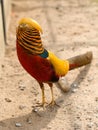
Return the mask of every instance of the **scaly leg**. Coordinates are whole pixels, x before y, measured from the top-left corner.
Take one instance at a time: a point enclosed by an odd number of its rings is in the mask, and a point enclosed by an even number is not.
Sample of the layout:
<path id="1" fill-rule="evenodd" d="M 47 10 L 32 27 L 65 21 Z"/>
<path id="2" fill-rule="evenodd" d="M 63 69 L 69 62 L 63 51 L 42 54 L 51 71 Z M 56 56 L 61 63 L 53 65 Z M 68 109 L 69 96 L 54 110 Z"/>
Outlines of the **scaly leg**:
<path id="1" fill-rule="evenodd" d="M 42 82 L 38 82 L 42 91 L 42 103 L 41 105 L 44 109 L 45 102 L 46 104 L 45 97 L 44 88 L 44 84 Z"/>
<path id="2" fill-rule="evenodd" d="M 53 83 L 48 83 L 49 87 L 50 85 L 52 99 L 51 100 L 50 104 L 48 105 L 53 106 L 55 105 L 59 107 L 59 105 L 55 102 L 54 98 L 53 87 Z"/>

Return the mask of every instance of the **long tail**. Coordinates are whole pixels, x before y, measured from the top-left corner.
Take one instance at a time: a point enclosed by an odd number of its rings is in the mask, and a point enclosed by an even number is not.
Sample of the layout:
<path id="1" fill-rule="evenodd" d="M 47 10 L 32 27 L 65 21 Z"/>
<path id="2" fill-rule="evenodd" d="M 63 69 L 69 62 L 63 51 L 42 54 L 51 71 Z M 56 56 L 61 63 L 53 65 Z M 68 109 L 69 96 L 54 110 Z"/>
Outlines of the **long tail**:
<path id="1" fill-rule="evenodd" d="M 69 62 L 69 70 L 72 70 L 76 68 L 81 67 L 90 63 L 91 63 L 93 56 L 92 52 L 90 51 L 84 54 L 80 55 L 67 59 Z M 67 82 L 65 76 L 64 78 L 60 78 L 58 82 L 56 84 L 57 87 L 61 89 L 59 90 L 62 90 L 64 92 L 68 92 L 70 89 L 70 87 Z"/>
<path id="2" fill-rule="evenodd" d="M 74 69 L 85 65 L 91 63 L 93 56 L 92 52 L 90 51 L 84 54 L 80 55 L 67 59 L 69 62 L 69 70 L 73 70 Z"/>

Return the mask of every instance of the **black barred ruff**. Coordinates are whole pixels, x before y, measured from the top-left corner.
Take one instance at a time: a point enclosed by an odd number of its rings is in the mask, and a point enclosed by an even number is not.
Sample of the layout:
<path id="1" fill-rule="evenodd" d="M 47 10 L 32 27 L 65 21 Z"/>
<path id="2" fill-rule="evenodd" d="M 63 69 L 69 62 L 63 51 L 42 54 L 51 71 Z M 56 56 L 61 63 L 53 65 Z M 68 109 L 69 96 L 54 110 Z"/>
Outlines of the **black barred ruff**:
<path id="1" fill-rule="evenodd" d="M 17 41 L 28 53 L 36 55 L 42 54 L 44 51 L 44 50 L 41 39 L 39 31 L 37 29 L 28 27 L 18 27 L 17 34 Z"/>

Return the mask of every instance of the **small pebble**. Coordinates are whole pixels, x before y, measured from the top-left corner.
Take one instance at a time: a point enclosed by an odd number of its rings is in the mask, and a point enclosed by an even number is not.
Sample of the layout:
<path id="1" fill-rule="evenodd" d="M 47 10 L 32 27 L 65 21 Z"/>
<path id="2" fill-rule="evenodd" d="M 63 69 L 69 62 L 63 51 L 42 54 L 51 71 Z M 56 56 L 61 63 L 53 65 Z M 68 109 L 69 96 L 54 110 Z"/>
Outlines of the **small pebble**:
<path id="1" fill-rule="evenodd" d="M 56 9 L 58 10 L 59 8 L 57 5 Z"/>
<path id="2" fill-rule="evenodd" d="M 74 83 L 70 86 L 75 88 L 78 87 L 78 84 L 76 83 Z"/>
<path id="3" fill-rule="evenodd" d="M 72 92 L 75 93 L 79 90 L 77 89 L 73 89 Z"/>
<path id="4" fill-rule="evenodd" d="M 37 108 L 33 108 L 33 112 L 38 112 L 38 109 Z"/>
<path id="5" fill-rule="evenodd" d="M 14 117 L 14 115 L 11 116 Z"/>
<path id="6" fill-rule="evenodd" d="M 6 66 L 2 64 L 2 66 L 0 67 L 4 68 Z"/>
<path id="7" fill-rule="evenodd" d="M 47 127 L 48 130 L 52 129 L 52 127 L 50 126 Z"/>
<path id="8" fill-rule="evenodd" d="M 88 129 L 89 128 L 92 128 L 93 124 L 93 122 L 91 122 L 87 124 Z"/>
<path id="9" fill-rule="evenodd" d="M 74 126 L 74 130 L 80 130 L 81 126 L 81 123 L 75 123 Z"/>
<path id="10" fill-rule="evenodd" d="M 91 82 L 94 78 L 95 77 L 90 77 L 92 76 L 88 77 L 88 82 Z"/>
<path id="11" fill-rule="evenodd" d="M 22 110 L 27 107 L 23 105 L 21 105 L 20 104 L 19 109 Z"/>
<path id="12" fill-rule="evenodd" d="M 98 118 L 98 114 L 96 114 L 96 118 Z"/>
<path id="13" fill-rule="evenodd" d="M 33 122 L 28 118 L 27 119 L 27 123 L 30 124 Z"/>
<path id="14" fill-rule="evenodd" d="M 30 119 L 28 122 L 30 125 L 32 123 Z"/>
<path id="15" fill-rule="evenodd" d="M 96 113 L 98 113 L 98 107 L 96 107 Z"/>
<path id="16" fill-rule="evenodd" d="M 97 98 L 96 96 L 95 101 L 98 102 L 98 97 Z"/>
<path id="17" fill-rule="evenodd" d="M 19 84 L 19 89 L 23 91 L 25 90 L 23 89 L 27 88 L 22 84 L 20 86 Z"/>
<path id="18" fill-rule="evenodd" d="M 17 127 L 21 127 L 23 125 L 20 123 L 16 123 L 15 126 Z"/>
<path id="19" fill-rule="evenodd" d="M 95 123 L 96 127 L 98 127 L 98 123 Z"/>
<path id="20" fill-rule="evenodd" d="M 5 98 L 6 103 L 7 102 L 11 102 L 12 100 L 8 98 Z"/>
<path id="21" fill-rule="evenodd" d="M 39 112 L 39 111 L 35 106 L 32 111 L 33 112 L 37 114 L 37 116 L 42 117 L 42 116 Z"/>

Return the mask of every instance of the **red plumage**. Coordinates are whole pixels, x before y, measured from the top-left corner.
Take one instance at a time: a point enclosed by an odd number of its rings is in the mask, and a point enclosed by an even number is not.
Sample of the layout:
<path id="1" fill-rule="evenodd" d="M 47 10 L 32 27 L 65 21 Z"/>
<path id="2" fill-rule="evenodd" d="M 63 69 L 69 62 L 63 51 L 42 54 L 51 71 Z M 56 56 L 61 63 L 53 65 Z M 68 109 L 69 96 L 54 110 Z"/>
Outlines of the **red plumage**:
<path id="1" fill-rule="evenodd" d="M 29 18 L 24 18 L 19 21 L 19 24 L 17 28 L 17 35 L 16 33 L 17 41 L 16 40 L 17 55 L 19 60 L 24 69 L 33 77 L 37 80 L 39 84 L 42 91 L 42 104 L 43 108 L 46 102 L 45 100 L 44 87 L 44 83 L 47 83 L 49 85 L 51 92 L 52 97 L 50 105 L 54 105 L 56 104 L 54 98 L 53 90 L 52 85 L 53 87 L 53 82 L 57 82 L 59 79 L 59 77 L 56 72 L 54 68 L 53 67 L 52 63 L 47 59 L 48 55 L 49 55 L 47 50 L 43 47 L 40 35 L 40 32 L 42 32 L 42 30 L 39 24 L 35 21 Z"/>
<path id="2" fill-rule="evenodd" d="M 60 86 L 62 90 L 66 91 L 66 87 L 64 90 L 63 88 L 60 84 L 61 82 L 59 81 L 58 83 L 57 81 L 59 80 L 59 73 L 56 72 L 57 69 L 59 71 L 65 70 L 64 73 L 68 71 L 68 69 L 71 70 L 77 67 L 80 67 L 91 62 L 92 57 L 92 53 L 90 51 L 89 55 L 84 56 L 86 55 L 85 54 L 80 56 L 74 57 L 67 60 L 68 62 L 65 63 L 65 61 L 60 60 L 57 58 L 55 58 L 54 62 L 59 61 L 56 65 L 55 63 L 54 69 L 53 67 L 54 64 L 53 63 L 51 59 L 50 61 L 47 59 L 48 55 L 50 56 L 49 58 L 50 60 L 51 55 L 48 54 L 48 51 L 43 47 L 40 35 L 40 32 L 42 32 L 42 30 L 40 26 L 37 22 L 30 18 L 24 18 L 20 20 L 19 23 L 17 30 L 17 35 L 16 33 L 17 40 L 16 44 L 17 50 L 17 54 L 20 62 L 24 69 L 33 77 L 37 80 L 39 84 L 42 91 L 42 105 L 44 108 L 45 102 L 46 104 L 44 90 L 44 84 L 42 83 L 47 83 L 49 86 L 51 90 L 51 93 L 52 97 L 50 105 L 55 105 L 56 103 L 54 99 L 53 88 L 52 89 L 53 83 L 54 82 L 57 82 Z M 66 67 L 65 69 L 65 65 L 66 63 Z M 62 69 L 58 69 L 60 67 Z M 55 69 L 56 66 L 57 68 L 56 70 L 56 67 Z M 51 61 L 51 63 L 49 62 Z M 62 75 L 61 73 L 60 75 Z M 68 89 L 67 90 L 68 92 Z"/>
<path id="3" fill-rule="evenodd" d="M 30 54 L 22 47 L 21 46 L 17 41 L 17 47 L 16 45 L 17 49 L 17 53 L 19 60 L 21 64 L 27 72 L 37 80 L 37 81 L 42 82 L 48 82 L 46 83 L 51 82 L 55 82 L 59 80 L 59 76 L 57 76 L 53 68 L 53 67 L 49 61 L 50 60 L 45 59 L 47 58 L 42 58 L 42 57 L 38 55 L 34 55 Z"/>

